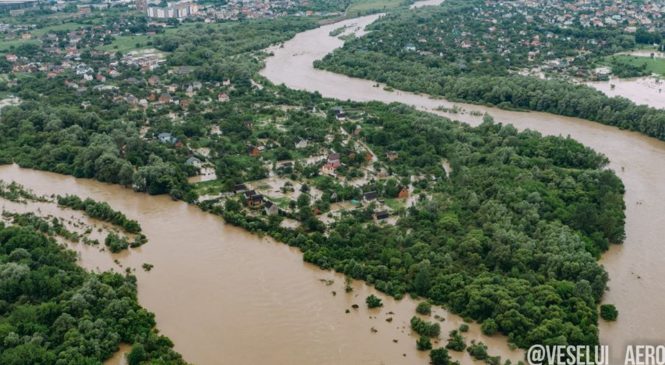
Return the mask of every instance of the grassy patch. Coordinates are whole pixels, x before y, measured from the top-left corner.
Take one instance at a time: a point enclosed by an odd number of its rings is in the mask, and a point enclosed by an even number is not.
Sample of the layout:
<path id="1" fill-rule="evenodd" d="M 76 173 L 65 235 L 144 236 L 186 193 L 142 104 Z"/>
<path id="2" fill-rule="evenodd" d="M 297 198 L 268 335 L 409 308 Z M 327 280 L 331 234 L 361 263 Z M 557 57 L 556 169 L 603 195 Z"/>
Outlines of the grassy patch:
<path id="1" fill-rule="evenodd" d="M 363 14 L 382 11 L 398 7 L 407 3 L 403 0 L 354 0 L 347 10 L 347 14 L 351 16 L 357 16 Z"/>
<path id="2" fill-rule="evenodd" d="M 120 36 L 116 37 L 111 44 L 105 45 L 99 48 L 102 50 L 109 51 L 118 51 L 124 53 L 135 50 L 143 48 L 147 48 L 151 45 L 148 44 L 151 36 L 147 35 L 132 35 L 130 36 Z"/>
<path id="3" fill-rule="evenodd" d="M 194 190 L 197 194 L 202 195 L 214 195 L 223 192 L 224 186 L 223 182 L 220 180 L 212 180 L 210 181 L 201 182 L 194 184 Z"/>
<path id="4" fill-rule="evenodd" d="M 8 52 L 12 49 L 25 44 L 31 44 L 40 45 L 42 41 L 35 39 L 26 40 L 20 39 L 17 39 L 13 40 L 1 40 L 0 43 L 0 53 L 4 53 Z"/>
<path id="5" fill-rule="evenodd" d="M 47 26 L 42 28 L 36 29 L 31 32 L 33 36 L 40 37 L 50 32 L 67 31 L 71 31 L 86 26 L 82 24 L 75 22 L 70 22 L 66 23 Z"/>
<path id="6" fill-rule="evenodd" d="M 612 59 L 614 59 L 619 63 L 629 64 L 633 66 L 640 67 L 645 66 L 646 70 L 650 72 L 665 76 L 665 58 L 653 58 L 646 56 L 618 55 L 606 57 L 606 61 L 609 65 Z"/>
<path id="7" fill-rule="evenodd" d="M 386 199 L 385 201 L 385 205 L 395 211 L 405 207 L 406 206 L 405 201 L 404 199 Z"/>

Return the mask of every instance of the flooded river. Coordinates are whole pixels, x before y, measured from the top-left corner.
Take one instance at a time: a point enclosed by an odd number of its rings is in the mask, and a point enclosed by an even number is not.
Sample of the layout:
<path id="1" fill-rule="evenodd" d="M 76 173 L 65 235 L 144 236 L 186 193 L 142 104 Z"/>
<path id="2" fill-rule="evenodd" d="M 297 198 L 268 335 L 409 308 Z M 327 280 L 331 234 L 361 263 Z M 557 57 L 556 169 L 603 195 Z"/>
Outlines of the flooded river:
<path id="1" fill-rule="evenodd" d="M 202 212 L 197 208 L 164 196 L 156 197 L 93 181 L 9 166 L 0 166 L 0 179 L 19 182 L 39 194 L 68 193 L 107 202 L 114 208 L 139 221 L 149 240 L 148 244 L 127 254 L 113 255 L 93 247 L 72 245 L 80 254 L 81 265 L 91 270 L 136 268 L 140 303 L 155 313 L 159 330 L 174 340 L 175 347 L 188 361 L 198 364 L 426 364 L 429 360 L 415 349 L 415 339 L 407 328 L 417 302 L 410 299 L 396 301 L 386 297 L 360 282 L 353 282 L 353 293 L 345 293 L 343 276 L 304 263 L 298 250 L 226 224 L 218 217 Z M 665 317 L 657 315 L 665 302 L 665 244 L 665 216 L 662 204 L 665 200 L 665 143 L 591 122 L 539 113 L 519 113 L 457 103 L 464 112 L 447 116 L 473 124 L 480 122 L 470 111 L 488 112 L 498 121 L 538 130 L 545 134 L 567 134 L 608 156 L 612 167 L 626 184 L 627 238 L 624 245 L 615 247 L 602 258 L 612 280 L 605 301 L 618 305 L 621 314 L 616 324 L 601 323 L 601 342 L 612 345 L 614 357 L 621 353 L 624 343 L 665 342 Z M 304 32 L 275 50 L 262 74 L 276 83 L 283 83 L 293 88 L 318 91 L 325 96 L 362 101 L 402 102 L 433 113 L 437 107 L 451 108 L 453 103 L 412 93 L 386 91 L 370 82 L 312 69 L 312 62 L 342 45 L 341 41 L 327 34 L 345 24 L 351 29 L 362 29 L 380 15 L 372 15 Z M 503 337 L 484 338 L 475 324 L 466 336 L 468 341 L 475 338 L 488 344 L 490 354 L 520 359 L 522 353 L 510 351 Z M 461 324 L 461 319 L 438 308 L 433 312 L 446 319 L 441 323 L 444 334 Z M 368 294 L 377 294 L 385 301 L 382 309 L 369 311 L 363 303 Z M 73 213 L 44 205 L 42 211 L 69 216 Z M 464 364 L 473 363 L 467 354 L 451 353 Z M 149 273 L 141 269 L 143 262 L 155 265 Z M 122 357 L 116 356 L 112 363 L 119 363 Z M 114 259 L 124 266 L 119 268 Z"/>
<path id="2" fill-rule="evenodd" d="M 665 236 L 665 143 L 648 137 L 580 119 L 564 117 L 543 113 L 512 112 L 493 108 L 450 102 L 414 93 L 384 90 L 384 85 L 375 86 L 375 82 L 353 78 L 313 68 L 312 63 L 341 46 L 344 42 L 328 34 L 333 30 L 345 25 L 349 29 L 362 29 L 380 16 L 370 15 L 300 33 L 281 47 L 271 49 L 274 55 L 268 59 L 262 74 L 276 84 L 284 84 L 291 88 L 319 92 L 324 96 L 346 100 L 363 101 L 401 102 L 426 111 L 435 112 L 476 126 L 482 118 L 471 115 L 471 111 L 490 114 L 499 122 L 512 124 L 521 129 L 531 128 L 547 135 L 568 135 L 609 157 L 611 162 L 609 167 L 616 171 L 626 186 L 625 200 L 627 205 L 627 237 L 623 246 L 615 246 L 601 259 L 610 275 L 609 290 L 604 298 L 604 302 L 617 304 L 620 314 L 616 323 L 601 322 L 600 333 L 601 343 L 610 345 L 613 363 L 622 363 L 625 344 L 665 343 L 665 316 L 653 315 L 662 311 L 665 301 Z M 456 105 L 464 112 L 454 114 L 446 114 L 434 110 L 440 107 L 451 108 Z"/>
<path id="3" fill-rule="evenodd" d="M 661 78 L 653 77 L 639 77 L 641 78 L 621 79 L 614 78 L 608 81 L 592 82 L 586 84 L 597 89 L 609 96 L 619 96 L 627 98 L 638 104 L 643 104 L 658 108 L 665 109 L 665 82 Z"/>
<path id="4" fill-rule="evenodd" d="M 353 292 L 346 294 L 344 277 L 303 262 L 301 251 L 223 223 L 222 219 L 182 202 L 175 202 L 165 196 L 150 196 L 119 187 L 88 180 L 5 165 L 0 167 L 0 180 L 19 182 L 39 195 L 72 194 L 107 202 L 114 208 L 139 221 L 150 242 L 127 253 L 115 255 L 100 251 L 98 247 L 75 244 L 70 246 L 80 253 L 80 265 L 91 270 L 124 269 L 128 267 L 137 270 L 139 303 L 155 313 L 159 330 L 174 341 L 176 350 L 193 364 L 290 364 L 427 364 L 429 359 L 415 348 L 416 337 L 410 334 L 409 320 L 415 313 L 416 301 L 409 299 L 394 301 L 360 282 L 353 283 Z M 74 218 L 91 225 L 98 224 L 71 210 L 63 211 L 53 204 L 45 203 L 16 204 L 0 199 L 1 208 L 13 211 L 37 211 L 42 215 L 50 214 L 66 219 Z M 520 359 L 521 353 L 510 351 L 501 337 L 485 338 L 474 324 L 467 338 L 481 340 L 490 346 L 491 354 Z M 437 308 L 432 312 L 446 319 L 441 323 L 443 335 L 460 326 L 461 319 Z M 385 306 L 379 310 L 367 310 L 364 300 L 370 294 L 381 296 Z M 457 358 L 467 365 L 473 362 L 465 352 Z M 108 364 L 122 364 L 122 356 L 115 356 Z M 147 273 L 141 267 L 144 262 L 155 267 Z M 114 263 L 116 258 L 122 267 Z"/>

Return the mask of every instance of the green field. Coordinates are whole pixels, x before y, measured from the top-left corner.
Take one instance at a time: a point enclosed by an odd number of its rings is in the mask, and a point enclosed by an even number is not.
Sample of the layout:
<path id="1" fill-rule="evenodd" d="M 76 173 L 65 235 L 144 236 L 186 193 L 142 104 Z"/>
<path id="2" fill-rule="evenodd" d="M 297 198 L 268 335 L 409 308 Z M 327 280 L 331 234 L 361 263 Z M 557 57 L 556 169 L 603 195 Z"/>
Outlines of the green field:
<path id="1" fill-rule="evenodd" d="M 124 53 L 134 50 L 149 47 L 148 43 L 150 36 L 146 35 L 133 35 L 129 36 L 119 36 L 115 38 L 111 44 L 100 47 L 101 50 L 108 51 L 118 51 Z"/>
<path id="2" fill-rule="evenodd" d="M 376 12 L 398 7 L 407 3 L 409 1 L 401 0 L 354 0 L 351 4 L 346 11 L 348 16 L 357 16 L 363 14 Z"/>
<path id="3" fill-rule="evenodd" d="M 41 41 L 34 39 L 28 40 L 16 39 L 8 41 L 4 40 L 0 40 L 0 53 L 4 53 L 9 52 L 13 45 L 13 47 L 17 47 L 24 44 L 33 44 L 37 45 L 41 44 Z"/>
<path id="4" fill-rule="evenodd" d="M 665 58 L 652 58 L 643 56 L 621 55 L 614 55 L 605 59 L 609 62 L 612 57 L 616 59 L 619 63 L 623 63 L 632 65 L 637 67 L 641 67 L 646 64 L 646 70 L 652 73 L 655 73 L 662 76 L 665 76 Z"/>
<path id="5" fill-rule="evenodd" d="M 124 53 L 135 50 L 145 48 L 152 48 L 149 43 L 152 36 L 143 34 L 139 35 L 123 36 L 116 36 L 111 44 L 100 47 L 98 48 L 105 51 L 118 51 Z M 172 32 L 186 31 L 189 28 L 203 26 L 199 23 L 185 23 L 176 28 L 168 28 L 165 30 L 165 34 Z M 226 25 L 209 24 L 208 27 L 221 27 Z"/>
<path id="6" fill-rule="evenodd" d="M 31 32 L 33 36 L 40 37 L 45 34 L 50 32 L 65 31 L 69 31 L 77 29 L 85 25 L 80 23 L 74 22 L 69 22 L 67 23 L 59 24 L 48 26 L 42 28 L 36 29 Z"/>

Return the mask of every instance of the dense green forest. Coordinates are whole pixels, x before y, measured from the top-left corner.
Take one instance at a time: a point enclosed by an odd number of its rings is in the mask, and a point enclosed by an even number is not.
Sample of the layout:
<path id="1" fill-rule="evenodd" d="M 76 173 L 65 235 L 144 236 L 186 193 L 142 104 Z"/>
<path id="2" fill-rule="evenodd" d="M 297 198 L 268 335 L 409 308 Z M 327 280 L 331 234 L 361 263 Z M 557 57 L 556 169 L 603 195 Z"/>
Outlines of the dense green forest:
<path id="1" fill-rule="evenodd" d="M 482 9 L 485 18 L 504 5 L 497 4 L 482 5 L 482 1 L 469 1 L 445 1 L 442 6 L 392 14 L 381 19 L 371 26 L 372 31 L 365 36 L 346 42 L 343 47 L 315 63 L 317 67 L 352 76 L 383 82 L 394 88 L 443 96 L 451 100 L 494 105 L 505 108 L 532 110 L 582 118 L 640 132 L 659 139 L 665 139 L 665 112 L 645 106 L 638 106 L 624 98 L 611 98 L 592 88 L 554 79 L 544 79 L 517 75 L 514 71 L 566 56 L 566 52 L 576 53 L 591 41 L 606 43 L 601 47 L 594 47 L 594 52 L 589 54 L 581 52 L 572 67 L 576 70 L 583 66 L 589 66 L 602 57 L 635 46 L 635 40 L 613 30 L 567 29 L 521 20 L 515 16 L 498 18 L 499 23 L 491 25 L 494 33 L 487 31 L 487 20 L 482 17 L 477 18 L 475 9 Z M 529 59 L 529 52 L 535 52 L 533 46 L 524 46 L 525 41 L 542 43 L 547 49 L 540 49 L 537 58 Z M 618 72 L 628 72 L 623 65 L 618 67 Z M 637 71 L 632 69 L 631 76 Z"/>
<path id="2" fill-rule="evenodd" d="M 29 228 L 17 227 L 7 227 L 0 222 L 0 339 L 0 363 L 8 365 L 31 364 L 99 364 L 116 352 L 120 343 L 133 344 L 130 363 L 185 364 L 181 357 L 171 349 L 173 345 L 167 338 L 156 334 L 154 315 L 141 308 L 137 301 L 135 277 L 111 273 L 89 273 L 77 266 L 75 254 L 62 248 L 53 240 Z"/>

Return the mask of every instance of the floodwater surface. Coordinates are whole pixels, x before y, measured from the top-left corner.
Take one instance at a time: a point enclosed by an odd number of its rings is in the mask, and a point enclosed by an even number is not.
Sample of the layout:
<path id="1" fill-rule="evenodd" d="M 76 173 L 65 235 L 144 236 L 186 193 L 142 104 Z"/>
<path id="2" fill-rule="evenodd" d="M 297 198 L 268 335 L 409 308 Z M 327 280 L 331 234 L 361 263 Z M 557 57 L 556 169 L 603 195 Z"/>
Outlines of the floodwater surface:
<path id="1" fill-rule="evenodd" d="M 182 202 L 176 202 L 165 196 L 150 196 L 117 186 L 9 165 L 0 166 L 0 180 L 19 182 L 39 195 L 70 194 L 105 202 L 139 222 L 149 241 L 146 245 L 118 255 L 100 251 L 100 247 L 73 244 L 69 246 L 79 253 L 80 264 L 90 270 L 133 269 L 138 279 L 139 303 L 156 314 L 158 330 L 174 341 L 176 350 L 193 364 L 303 364 L 428 364 L 427 354 L 416 350 L 416 337 L 411 334 L 409 323 L 418 302 L 408 298 L 398 301 L 381 294 L 361 282 L 352 282 L 353 292 L 345 293 L 345 277 L 305 263 L 299 250 L 224 223 L 222 219 Z M 28 212 L 84 222 L 89 225 L 100 224 L 72 210 L 62 210 L 52 203 L 19 204 L 0 199 L 1 208 L 11 211 Z M 519 361 L 523 354 L 509 349 L 504 338 L 481 336 L 478 325 L 472 325 L 466 339 L 481 340 L 490 346 L 492 354 Z M 442 337 L 463 323 L 460 318 L 435 307 L 433 313 L 442 317 Z M 372 293 L 383 299 L 384 307 L 375 311 L 366 309 L 365 298 Z M 465 364 L 473 363 L 467 352 L 454 355 Z M 106 364 L 122 364 L 122 356 L 118 354 Z M 143 262 L 155 265 L 150 272 L 142 270 Z"/>

